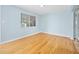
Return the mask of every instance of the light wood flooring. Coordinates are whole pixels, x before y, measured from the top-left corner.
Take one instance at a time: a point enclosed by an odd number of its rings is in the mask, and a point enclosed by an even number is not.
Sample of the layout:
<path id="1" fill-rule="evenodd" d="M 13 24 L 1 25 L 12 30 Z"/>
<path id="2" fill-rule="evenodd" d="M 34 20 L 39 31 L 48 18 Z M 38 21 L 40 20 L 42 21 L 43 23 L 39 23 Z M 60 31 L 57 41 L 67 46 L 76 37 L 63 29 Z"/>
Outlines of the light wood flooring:
<path id="1" fill-rule="evenodd" d="M 26 37 L 22 39 L 17 40 L 15 41 L 0 45 L 0 54 L 72 54 L 77 53 L 77 51 L 72 40 L 66 37 L 56 36 L 57 35 L 52 35 L 45 33 L 39 33 L 28 37 Z"/>

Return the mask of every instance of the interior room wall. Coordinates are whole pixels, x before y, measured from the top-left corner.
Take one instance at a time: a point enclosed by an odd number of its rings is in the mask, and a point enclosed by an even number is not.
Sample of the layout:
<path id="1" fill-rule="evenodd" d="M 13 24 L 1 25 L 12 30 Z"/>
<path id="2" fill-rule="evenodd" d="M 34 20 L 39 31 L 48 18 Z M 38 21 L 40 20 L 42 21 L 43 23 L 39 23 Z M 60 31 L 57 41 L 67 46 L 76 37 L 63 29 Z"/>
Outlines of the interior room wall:
<path id="1" fill-rule="evenodd" d="M 3 5 L 5 6 L 1 6 L 1 10 L 2 10 L 1 14 L 2 12 L 1 16 L 2 14 L 1 19 L 2 23 L 1 26 L 1 30 L 0 30 L 2 34 L 0 35 L 2 35 L 1 42 L 5 42 L 10 40 L 14 40 L 15 39 L 23 36 L 27 36 L 34 33 L 41 32 L 45 32 L 53 34 L 57 34 L 65 36 L 73 37 L 73 14 L 72 7 L 70 7 L 66 10 L 59 12 L 53 12 L 55 13 L 52 12 L 48 14 L 40 15 L 35 14 L 31 12 L 27 11 L 24 10 L 15 6 L 9 5 L 10 6 Z M 21 27 L 21 15 L 19 14 L 24 13 L 30 15 L 36 16 L 36 27 L 27 27 L 25 28 Z"/>
<path id="2" fill-rule="evenodd" d="M 4 42 L 18 38 L 26 35 L 26 36 L 34 33 L 38 32 L 38 15 L 34 14 L 35 13 L 31 13 L 27 11 L 26 11 L 15 6 L 10 5 L 12 6 L 8 5 L 10 6 L 3 5 L 5 6 L 2 6 L 2 29 L 1 27 L 2 31 L 2 40 L 0 41 Z M 26 27 L 21 27 L 21 15 L 19 14 L 24 13 L 26 13 L 24 14 L 36 16 L 36 26 L 34 27 L 28 27 L 24 28 Z"/>
<path id="3" fill-rule="evenodd" d="M 0 43 L 1 41 L 1 5 L 0 7 Z"/>
<path id="4" fill-rule="evenodd" d="M 73 37 L 73 10 L 71 9 L 73 9 L 71 5 L 68 9 L 60 12 L 55 12 L 47 14 L 40 16 L 40 28 L 42 32 L 46 32 L 51 34 L 55 34 L 64 36 Z"/>
<path id="5" fill-rule="evenodd" d="M 39 28 L 40 33 L 41 32 L 45 32 L 47 27 L 47 19 L 45 18 L 48 18 L 43 16 L 45 15 L 39 15 L 39 25 L 40 23 Z"/>

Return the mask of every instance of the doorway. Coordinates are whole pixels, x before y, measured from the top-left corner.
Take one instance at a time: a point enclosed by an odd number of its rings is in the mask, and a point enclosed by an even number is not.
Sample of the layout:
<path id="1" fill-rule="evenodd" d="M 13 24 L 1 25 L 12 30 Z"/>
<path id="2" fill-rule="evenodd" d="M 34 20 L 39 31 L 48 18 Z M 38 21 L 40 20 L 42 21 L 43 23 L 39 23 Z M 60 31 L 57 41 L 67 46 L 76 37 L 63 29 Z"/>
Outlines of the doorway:
<path id="1" fill-rule="evenodd" d="M 74 36 L 74 40 L 75 40 L 79 41 L 79 6 L 75 6 L 74 13 L 74 21 L 73 22 L 74 26 L 73 27 L 74 31 L 73 32 Z"/>

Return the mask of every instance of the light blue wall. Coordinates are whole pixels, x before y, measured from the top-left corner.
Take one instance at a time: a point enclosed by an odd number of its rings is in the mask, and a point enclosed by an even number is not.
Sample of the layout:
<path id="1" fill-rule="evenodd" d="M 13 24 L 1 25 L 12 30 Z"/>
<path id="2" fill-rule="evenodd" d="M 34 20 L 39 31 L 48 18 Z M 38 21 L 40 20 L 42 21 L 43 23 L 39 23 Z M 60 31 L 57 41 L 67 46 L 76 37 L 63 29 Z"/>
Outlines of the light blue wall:
<path id="1" fill-rule="evenodd" d="M 40 22 L 41 26 L 40 24 L 40 30 L 43 32 L 47 32 L 53 34 L 57 34 L 67 36 L 73 37 L 73 14 L 72 7 L 69 8 L 69 9 L 59 12 L 50 13 L 45 15 L 40 16 Z"/>
<path id="2" fill-rule="evenodd" d="M 14 6 L 2 6 L 1 8 L 2 12 L 0 13 L 2 13 L 2 17 L 0 21 L 2 21 L 1 29 L 0 32 L 1 30 L 0 34 L 2 31 L 2 36 L 1 41 L 3 42 L 18 38 L 23 36 L 26 35 L 38 32 L 46 32 L 54 34 L 54 33 L 57 34 L 68 36 L 71 36 L 72 38 L 73 34 L 73 14 L 71 6 L 69 9 L 68 9 L 64 11 L 51 13 L 43 15 L 40 16 L 33 13 L 31 13 L 22 9 L 18 8 Z M 35 15 L 37 19 L 36 20 L 36 24 L 37 26 L 36 27 L 24 28 L 21 27 L 21 22 L 20 24 L 21 20 L 21 14 L 20 16 L 21 12 L 24 13 L 28 14 L 29 15 L 33 15 L 34 16 Z"/>
<path id="3" fill-rule="evenodd" d="M 19 37 L 21 37 L 25 35 L 31 34 L 37 32 L 38 32 L 38 16 L 37 15 L 24 10 L 16 7 L 14 6 L 2 6 L 2 29 L 1 27 L 2 31 L 2 41 L 1 39 L 2 42 L 10 40 L 15 39 Z M 36 16 L 36 27 L 31 27 L 27 28 L 29 27 L 25 28 L 21 27 L 21 14 L 20 16 L 21 12 L 23 13 L 27 13 L 25 14 Z"/>
<path id="4" fill-rule="evenodd" d="M 1 40 L 1 5 L 0 7 L 0 42 Z"/>
<path id="5" fill-rule="evenodd" d="M 47 27 L 47 19 L 46 18 L 48 17 L 41 15 L 39 17 L 39 25 L 40 23 L 39 28 L 40 33 L 41 32 L 45 32 L 45 31 Z"/>

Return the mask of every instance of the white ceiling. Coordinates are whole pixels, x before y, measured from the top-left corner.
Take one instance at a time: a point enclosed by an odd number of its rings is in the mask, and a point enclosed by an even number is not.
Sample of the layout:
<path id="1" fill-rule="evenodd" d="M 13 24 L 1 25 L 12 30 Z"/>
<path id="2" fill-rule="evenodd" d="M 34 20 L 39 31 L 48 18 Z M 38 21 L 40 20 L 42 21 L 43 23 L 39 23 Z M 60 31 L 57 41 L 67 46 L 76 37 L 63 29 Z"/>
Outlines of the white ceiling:
<path id="1" fill-rule="evenodd" d="M 39 5 L 17 5 L 17 7 L 18 7 L 31 12 L 34 13 L 41 15 L 53 12 L 59 12 L 67 10 L 67 9 L 71 7 L 68 5 L 43 5 L 43 7 Z"/>

